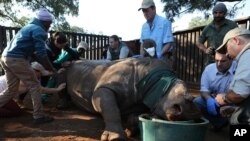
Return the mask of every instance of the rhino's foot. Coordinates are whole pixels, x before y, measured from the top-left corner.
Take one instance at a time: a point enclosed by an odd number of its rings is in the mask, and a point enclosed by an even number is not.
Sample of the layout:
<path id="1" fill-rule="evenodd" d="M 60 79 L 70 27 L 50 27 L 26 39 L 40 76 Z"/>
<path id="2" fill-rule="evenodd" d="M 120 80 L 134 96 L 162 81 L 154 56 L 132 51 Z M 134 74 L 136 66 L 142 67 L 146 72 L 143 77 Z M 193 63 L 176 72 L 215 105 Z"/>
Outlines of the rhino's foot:
<path id="1" fill-rule="evenodd" d="M 139 134 L 139 120 L 138 115 L 134 114 L 130 114 L 132 115 L 129 115 L 125 124 L 126 130 L 125 128 L 125 132 L 127 136 L 127 137 L 131 137 L 135 136 Z"/>
<path id="2" fill-rule="evenodd" d="M 135 127 L 129 127 L 125 129 L 126 136 L 130 138 L 131 137 L 137 136 L 140 132 L 139 128 Z"/>
<path id="3" fill-rule="evenodd" d="M 128 140 L 124 133 L 119 133 L 107 131 L 104 131 L 101 136 L 101 141 L 127 141 Z"/>

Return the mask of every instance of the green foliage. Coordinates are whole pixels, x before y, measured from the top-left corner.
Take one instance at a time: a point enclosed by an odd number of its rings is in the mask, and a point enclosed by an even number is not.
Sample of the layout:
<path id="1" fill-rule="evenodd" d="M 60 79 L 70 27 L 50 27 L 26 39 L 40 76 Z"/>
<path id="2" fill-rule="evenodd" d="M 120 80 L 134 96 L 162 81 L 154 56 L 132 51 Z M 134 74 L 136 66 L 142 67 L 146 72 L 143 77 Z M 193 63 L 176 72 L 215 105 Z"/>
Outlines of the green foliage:
<path id="1" fill-rule="evenodd" d="M 213 19 L 211 17 L 207 19 L 203 18 L 199 16 L 192 18 L 190 23 L 189 24 L 189 28 L 191 28 L 201 26 L 208 25 Z"/>
<path id="2" fill-rule="evenodd" d="M 163 11 L 165 12 L 166 16 L 169 20 L 174 21 L 175 16 L 176 17 L 178 17 L 182 14 L 195 12 L 194 11 L 196 10 L 206 12 L 211 9 L 216 3 L 217 2 L 225 2 L 223 1 L 232 2 L 238 2 L 234 8 L 232 9 L 233 11 L 228 14 L 231 16 L 233 16 L 235 12 L 236 11 L 238 10 L 237 5 L 238 4 L 241 2 L 246 2 L 246 0 L 161 0 L 165 5 Z"/>
<path id="3" fill-rule="evenodd" d="M 15 27 L 16 26 L 21 27 L 25 25 L 32 17 L 18 17 L 22 11 L 19 9 L 26 9 L 30 11 L 34 12 L 41 7 L 46 7 L 55 17 L 55 21 L 54 21 L 51 29 L 54 30 L 66 31 L 70 31 L 71 28 L 68 22 L 64 16 L 68 15 L 73 16 L 78 16 L 79 2 L 79 0 L 0 0 L 0 20 L 5 22 L 7 21 L 11 21 Z"/>
<path id="4" fill-rule="evenodd" d="M 82 28 L 76 26 L 72 26 L 70 30 L 71 32 L 80 33 L 86 33 L 88 31 L 86 31 Z"/>
<path id="5" fill-rule="evenodd" d="M 30 19 L 28 17 L 22 16 L 22 17 L 18 19 L 18 23 L 13 23 L 13 26 L 16 27 L 22 27 L 26 25 L 29 21 Z"/>

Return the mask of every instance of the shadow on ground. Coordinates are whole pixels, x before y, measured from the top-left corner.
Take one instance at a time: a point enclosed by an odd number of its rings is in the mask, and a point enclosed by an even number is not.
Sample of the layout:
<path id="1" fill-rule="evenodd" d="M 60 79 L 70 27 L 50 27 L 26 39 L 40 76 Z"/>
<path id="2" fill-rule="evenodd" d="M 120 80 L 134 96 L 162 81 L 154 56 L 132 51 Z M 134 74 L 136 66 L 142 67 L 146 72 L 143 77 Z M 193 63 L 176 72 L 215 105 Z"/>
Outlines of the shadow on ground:
<path id="1" fill-rule="evenodd" d="M 0 118 L 0 140 L 7 141 L 11 141 L 15 140 L 22 141 L 98 141 L 104 128 L 104 124 L 102 119 L 100 116 L 87 113 L 73 106 L 70 109 L 61 111 L 54 108 L 50 106 L 45 107 L 45 112 L 49 114 L 54 116 L 55 121 L 46 124 L 38 125 L 34 125 L 32 122 L 32 110 L 27 109 L 23 109 L 23 112 L 21 116 L 12 118 Z M 229 137 L 228 133 L 230 129 L 228 127 L 219 132 L 215 133 L 208 130 L 206 134 L 206 137 L 204 141 L 228 141 Z M 139 136 L 130 139 L 130 141 L 141 141 Z"/>

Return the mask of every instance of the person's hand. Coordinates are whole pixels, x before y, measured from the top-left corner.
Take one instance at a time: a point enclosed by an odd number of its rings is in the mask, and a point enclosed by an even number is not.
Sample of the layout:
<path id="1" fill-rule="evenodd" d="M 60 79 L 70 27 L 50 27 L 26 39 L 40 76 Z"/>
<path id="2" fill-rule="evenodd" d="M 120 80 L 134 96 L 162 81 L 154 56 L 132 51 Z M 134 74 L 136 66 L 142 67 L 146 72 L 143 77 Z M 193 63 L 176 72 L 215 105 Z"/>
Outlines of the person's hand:
<path id="1" fill-rule="evenodd" d="M 204 53 L 207 54 L 212 54 L 213 50 L 213 48 L 211 47 L 209 47 L 205 49 Z"/>
<path id="2" fill-rule="evenodd" d="M 48 76 L 51 76 L 55 73 L 53 71 L 48 71 Z"/>
<path id="3" fill-rule="evenodd" d="M 66 61 L 62 63 L 62 67 L 67 67 L 71 65 L 71 61 Z"/>
<path id="4" fill-rule="evenodd" d="M 66 87 L 66 83 L 61 83 L 57 88 L 58 91 L 60 91 L 64 89 Z"/>
<path id="5" fill-rule="evenodd" d="M 218 103 L 220 104 L 218 105 L 226 105 L 226 102 L 225 104 L 223 97 L 226 95 L 223 93 L 219 94 L 217 94 L 215 98 L 215 99 L 217 102 Z"/>
<path id="6" fill-rule="evenodd" d="M 219 108 L 219 105 L 216 100 L 210 97 L 210 98 L 207 99 L 207 109 L 208 113 L 214 116 L 217 116 L 218 114 L 217 110 L 216 110 L 218 106 Z"/>
<path id="7" fill-rule="evenodd" d="M 66 71 L 66 69 L 65 68 L 61 68 L 56 72 L 59 74 L 60 74 Z"/>

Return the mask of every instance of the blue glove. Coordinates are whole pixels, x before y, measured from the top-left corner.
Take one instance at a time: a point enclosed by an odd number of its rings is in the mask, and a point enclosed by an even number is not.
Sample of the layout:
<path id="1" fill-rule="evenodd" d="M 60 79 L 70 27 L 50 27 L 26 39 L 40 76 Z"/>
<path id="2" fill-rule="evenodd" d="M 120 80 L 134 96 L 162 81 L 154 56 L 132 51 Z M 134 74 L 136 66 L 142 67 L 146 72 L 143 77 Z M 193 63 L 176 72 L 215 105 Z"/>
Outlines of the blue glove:
<path id="1" fill-rule="evenodd" d="M 210 115 L 217 116 L 218 114 L 217 110 L 216 110 L 219 106 L 219 105 L 216 100 L 212 98 L 208 98 L 207 101 L 207 110 Z"/>

